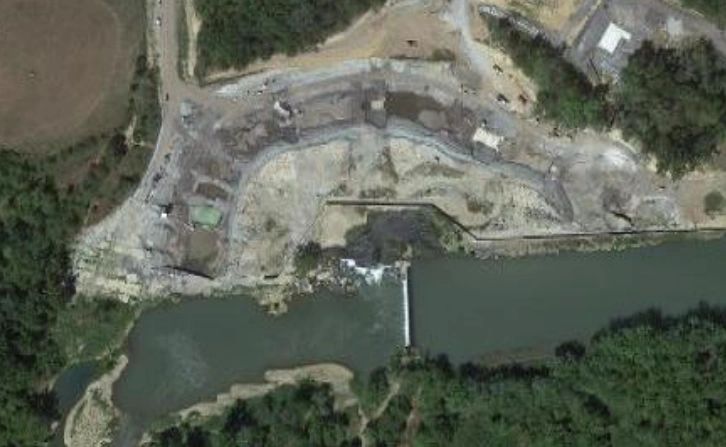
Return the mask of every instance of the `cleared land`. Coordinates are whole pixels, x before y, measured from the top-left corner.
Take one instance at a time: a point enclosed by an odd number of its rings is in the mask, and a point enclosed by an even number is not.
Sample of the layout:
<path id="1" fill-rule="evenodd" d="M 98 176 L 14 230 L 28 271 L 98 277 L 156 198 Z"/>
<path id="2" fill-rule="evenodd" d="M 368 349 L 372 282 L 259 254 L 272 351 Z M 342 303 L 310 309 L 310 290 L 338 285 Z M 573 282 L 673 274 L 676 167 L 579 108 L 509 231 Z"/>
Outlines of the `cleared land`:
<path id="1" fill-rule="evenodd" d="M 526 17 L 537 21 L 547 29 L 553 31 L 561 31 L 569 19 L 583 2 L 583 0 L 487 0 L 484 3 L 493 5 L 522 14 Z"/>
<path id="2" fill-rule="evenodd" d="M 50 143 L 70 142 L 120 126 L 127 117 L 128 89 L 133 72 L 134 56 L 143 37 L 144 7 L 142 0 L 75 0 L 71 2 L 53 2 L 42 0 L 5 0 L 0 3 L 0 122 L 0 145 L 36 152 L 50 149 Z"/>

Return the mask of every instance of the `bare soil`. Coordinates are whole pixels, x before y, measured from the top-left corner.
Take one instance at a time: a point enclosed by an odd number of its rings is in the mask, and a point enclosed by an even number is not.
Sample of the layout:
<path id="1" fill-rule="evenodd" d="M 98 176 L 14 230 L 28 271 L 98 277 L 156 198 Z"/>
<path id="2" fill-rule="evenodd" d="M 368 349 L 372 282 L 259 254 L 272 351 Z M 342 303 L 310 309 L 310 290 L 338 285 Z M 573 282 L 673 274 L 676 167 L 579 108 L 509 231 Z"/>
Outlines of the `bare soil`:
<path id="1" fill-rule="evenodd" d="M 75 0 L 71 2 L 62 2 L 42 0 L 3 0 L 0 4 L 0 106 L 0 146 L 11 146 L 27 152 L 45 152 L 53 148 L 55 143 L 71 143 L 93 134 L 97 134 L 122 125 L 127 116 L 128 91 L 139 43 L 143 40 L 144 10 L 143 0 Z"/>
<path id="2" fill-rule="evenodd" d="M 502 8 L 515 11 L 529 18 L 538 22 L 550 31 L 558 31 L 562 30 L 567 21 L 584 0 L 487 0 L 486 3 L 495 5 Z"/>

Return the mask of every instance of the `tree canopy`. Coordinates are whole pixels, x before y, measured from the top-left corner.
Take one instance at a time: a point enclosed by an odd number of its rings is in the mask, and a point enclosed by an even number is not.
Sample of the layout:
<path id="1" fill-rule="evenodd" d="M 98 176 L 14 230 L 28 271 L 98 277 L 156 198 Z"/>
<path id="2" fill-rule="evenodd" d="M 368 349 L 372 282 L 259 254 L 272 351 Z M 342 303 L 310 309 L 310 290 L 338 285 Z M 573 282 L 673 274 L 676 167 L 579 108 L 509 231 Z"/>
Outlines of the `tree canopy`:
<path id="1" fill-rule="evenodd" d="M 566 128 L 573 129 L 589 127 L 602 128 L 607 125 L 608 105 L 606 100 L 607 88 L 603 86 L 594 87 L 578 69 L 563 57 L 563 48 L 556 48 L 543 36 L 532 37 L 517 29 L 509 20 L 488 18 L 488 27 L 492 41 L 503 48 L 513 61 L 537 86 L 537 103 L 535 112 L 544 118 L 552 120 Z"/>
<path id="2" fill-rule="evenodd" d="M 68 241 L 78 223 L 77 216 L 60 196 L 51 179 L 36 167 L 12 152 L 0 151 L 0 366 L 0 445 L 30 446 L 40 444 L 48 435 L 47 417 L 55 416 L 52 398 L 40 391 L 38 384 L 63 364 L 63 358 L 50 332 L 58 309 L 64 305 L 73 292 L 69 266 Z"/>
<path id="3" fill-rule="evenodd" d="M 202 76 L 212 69 L 242 68 L 258 59 L 266 59 L 277 53 L 292 55 L 304 50 L 308 50 L 351 23 L 353 19 L 373 7 L 378 7 L 384 4 L 384 0 L 195 0 L 196 9 L 202 20 L 202 26 L 198 35 L 199 58 L 197 66 L 198 74 Z"/>
<path id="4" fill-rule="evenodd" d="M 345 447 L 354 445 L 354 439 L 348 434 L 349 419 L 346 413 L 334 411 L 334 401 L 329 386 L 304 382 L 297 386 L 284 386 L 262 397 L 245 401 L 239 401 L 227 411 L 223 417 L 213 419 L 205 426 L 186 424 L 166 429 L 155 436 L 152 446 L 164 447 L 203 446 L 254 446 Z"/>
<path id="5" fill-rule="evenodd" d="M 640 142 L 645 153 L 655 156 L 660 171 L 669 173 L 677 178 L 710 160 L 726 137 L 726 57 L 718 53 L 711 42 L 703 39 L 685 43 L 677 48 L 664 48 L 647 41 L 630 57 L 618 84 L 611 89 L 605 86 L 593 86 L 585 76 L 566 60 L 562 50 L 554 47 L 543 36 L 531 37 L 514 26 L 509 20 L 488 18 L 491 39 L 505 50 L 519 68 L 534 81 L 538 89 L 535 113 L 566 128 L 580 128 L 589 127 L 606 129 L 614 119 L 626 138 Z M 696 3 L 711 4 L 708 0 L 692 0 Z M 713 6 L 723 13 L 725 8 Z"/>
<path id="6" fill-rule="evenodd" d="M 377 370 L 371 380 L 371 393 L 359 386 L 356 392 L 367 396 L 363 410 L 370 420 L 362 434 L 373 447 L 398 445 L 469 447 L 479 445 L 503 446 L 622 445 L 658 446 L 671 445 L 720 446 L 726 438 L 726 311 L 703 306 L 678 318 L 668 318 L 654 310 L 618 321 L 595 336 L 587 346 L 575 341 L 563 344 L 553 359 L 526 366 L 514 364 L 491 368 L 471 363 L 455 368 L 444 358 L 396 360 L 387 370 Z M 358 446 L 359 411 L 335 412 L 329 387 L 305 383 L 298 389 L 288 386 L 278 389 L 265 397 L 239 402 L 222 416 L 172 427 L 155 435 L 153 445 L 162 447 L 254 445 L 260 447 L 309 445 L 322 446 Z M 379 416 L 373 414 L 387 394 L 379 388 L 395 382 L 400 385 Z M 378 403 L 369 401 L 376 395 Z"/>
<path id="7" fill-rule="evenodd" d="M 668 171 L 677 177 L 708 160 L 717 152 L 719 144 L 726 136 L 726 59 L 716 51 L 710 41 L 701 40 L 681 48 L 660 48 L 647 41 L 631 58 L 622 75 L 622 80 L 617 93 L 618 123 L 627 138 L 635 138 L 640 141 L 645 152 L 656 156 L 660 171 Z"/>

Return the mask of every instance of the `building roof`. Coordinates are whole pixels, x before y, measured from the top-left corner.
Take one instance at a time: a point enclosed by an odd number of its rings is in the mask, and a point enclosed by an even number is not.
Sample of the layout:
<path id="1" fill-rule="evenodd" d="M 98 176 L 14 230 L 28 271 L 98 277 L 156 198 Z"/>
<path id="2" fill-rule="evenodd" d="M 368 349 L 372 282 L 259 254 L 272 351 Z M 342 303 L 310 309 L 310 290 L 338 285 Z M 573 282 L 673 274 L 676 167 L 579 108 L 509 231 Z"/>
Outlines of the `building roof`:
<path id="1" fill-rule="evenodd" d="M 613 23 L 610 23 L 605 31 L 598 44 L 599 48 L 603 49 L 611 54 L 613 54 L 617 48 L 621 40 L 631 40 L 631 34 Z"/>

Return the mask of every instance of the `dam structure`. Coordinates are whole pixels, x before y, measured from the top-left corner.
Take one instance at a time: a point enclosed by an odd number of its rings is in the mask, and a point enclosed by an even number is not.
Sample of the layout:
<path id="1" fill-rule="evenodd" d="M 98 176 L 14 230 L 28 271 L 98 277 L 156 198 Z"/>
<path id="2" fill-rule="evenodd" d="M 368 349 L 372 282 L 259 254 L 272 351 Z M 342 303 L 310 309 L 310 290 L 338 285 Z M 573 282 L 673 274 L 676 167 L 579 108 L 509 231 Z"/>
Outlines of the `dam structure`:
<path id="1" fill-rule="evenodd" d="M 411 311 L 409 285 L 409 275 L 410 263 L 404 261 L 401 266 L 402 295 L 403 317 L 403 323 L 404 345 L 405 348 L 410 348 L 412 345 Z"/>

